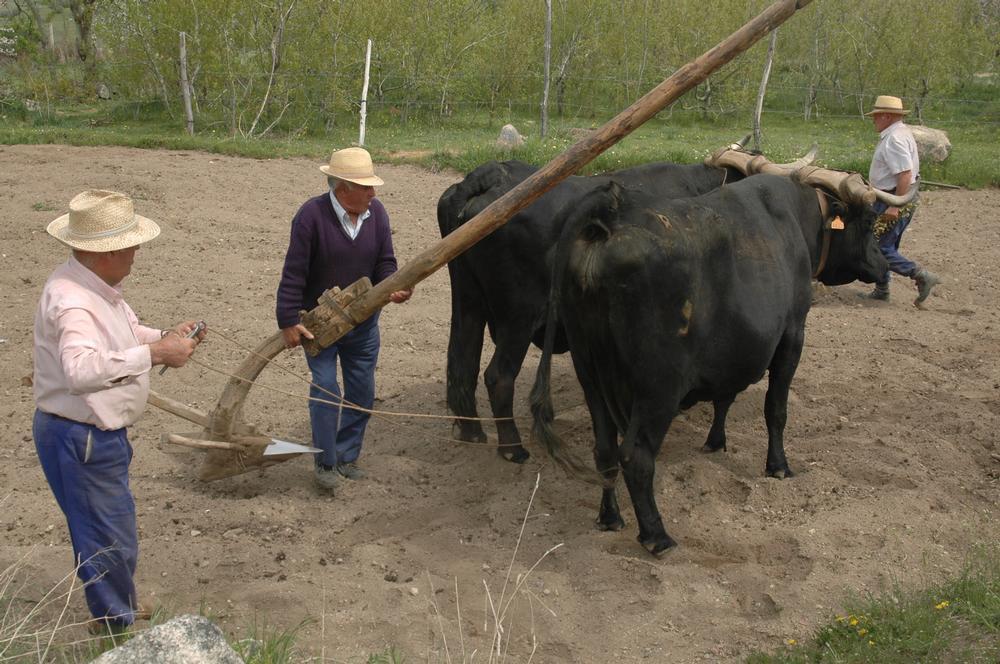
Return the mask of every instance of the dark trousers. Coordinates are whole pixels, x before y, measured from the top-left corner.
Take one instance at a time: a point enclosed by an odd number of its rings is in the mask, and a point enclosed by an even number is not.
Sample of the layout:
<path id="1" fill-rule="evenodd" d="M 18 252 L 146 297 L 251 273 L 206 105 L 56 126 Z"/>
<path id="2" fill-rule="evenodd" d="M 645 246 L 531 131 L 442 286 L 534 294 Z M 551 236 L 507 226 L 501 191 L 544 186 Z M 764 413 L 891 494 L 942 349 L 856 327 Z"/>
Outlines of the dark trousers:
<path id="1" fill-rule="evenodd" d="M 133 579 L 138 553 L 135 507 L 128 480 L 128 470 L 132 455 L 125 428 L 108 431 L 36 410 L 33 422 L 33 436 L 43 471 L 68 524 L 79 578 L 83 581 L 86 600 L 92 615 L 120 625 L 132 625 L 137 601 Z"/>
<path id="2" fill-rule="evenodd" d="M 342 395 L 337 379 L 338 358 L 344 381 L 343 398 L 348 402 L 370 410 L 374 403 L 375 387 L 375 369 L 380 346 L 380 334 L 377 314 L 353 330 L 315 357 L 306 355 L 314 386 L 310 388 L 310 397 L 334 403 L 309 402 L 313 444 L 324 451 L 315 455 L 315 463 L 332 466 L 356 461 L 360 454 L 369 414 L 338 405 Z"/>
<path id="3" fill-rule="evenodd" d="M 902 276 L 913 278 L 918 270 L 917 264 L 904 256 L 898 251 L 902 236 L 912 219 L 913 210 L 906 214 L 901 214 L 896 224 L 879 238 L 879 249 L 888 262 L 890 268 L 876 284 L 881 287 L 888 288 L 891 273 L 894 272 Z M 877 215 L 882 214 L 889 206 L 879 200 L 873 206 Z"/>

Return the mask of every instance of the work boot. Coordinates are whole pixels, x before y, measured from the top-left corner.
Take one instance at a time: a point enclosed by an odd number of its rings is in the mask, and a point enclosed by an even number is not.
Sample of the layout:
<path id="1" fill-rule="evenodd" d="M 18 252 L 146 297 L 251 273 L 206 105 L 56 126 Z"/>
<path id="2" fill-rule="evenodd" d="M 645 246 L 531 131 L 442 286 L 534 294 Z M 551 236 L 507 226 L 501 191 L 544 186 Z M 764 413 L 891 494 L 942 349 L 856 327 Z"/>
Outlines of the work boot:
<path id="1" fill-rule="evenodd" d="M 888 284 L 876 284 L 875 288 L 870 292 L 863 295 L 868 299 L 880 301 L 888 301 L 890 297 L 890 293 Z"/>
<path id="2" fill-rule="evenodd" d="M 331 466 L 321 465 L 317 465 L 315 469 L 315 481 L 318 488 L 332 494 L 336 487 L 338 474 L 335 468 Z"/>
<path id="3" fill-rule="evenodd" d="M 352 462 L 342 463 L 337 465 L 336 469 L 339 474 L 348 479 L 353 480 L 359 480 L 365 477 L 364 471 L 359 468 L 356 463 Z"/>
<path id="4" fill-rule="evenodd" d="M 914 302 L 915 305 L 919 305 L 927 299 L 931 292 L 934 286 L 940 283 L 940 278 L 925 269 L 919 269 L 913 278 L 915 280 L 918 291 L 918 295 Z"/>

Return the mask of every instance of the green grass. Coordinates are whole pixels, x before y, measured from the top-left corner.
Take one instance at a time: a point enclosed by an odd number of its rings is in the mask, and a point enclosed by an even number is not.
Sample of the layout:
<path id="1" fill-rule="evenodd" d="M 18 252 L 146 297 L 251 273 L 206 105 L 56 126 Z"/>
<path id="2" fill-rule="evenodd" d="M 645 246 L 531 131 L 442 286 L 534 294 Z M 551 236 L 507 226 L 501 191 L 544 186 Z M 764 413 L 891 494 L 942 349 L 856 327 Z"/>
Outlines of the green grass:
<path id="1" fill-rule="evenodd" d="M 321 160 L 334 148 L 357 142 L 357 128 L 339 126 L 324 134 L 271 135 L 254 140 L 231 136 L 224 124 L 199 119 L 195 136 L 185 134 L 182 119 L 168 116 L 156 102 L 139 104 L 109 102 L 105 105 L 45 105 L 32 112 L 14 103 L 0 104 L 0 144 L 66 143 L 76 145 L 121 145 L 142 148 L 186 149 L 257 158 L 302 156 Z M 366 131 L 366 145 L 379 160 L 415 164 L 434 169 L 449 168 L 465 172 L 488 160 L 514 158 L 538 165 L 546 163 L 575 142 L 572 129 L 597 127 L 601 123 L 588 119 L 553 118 L 547 139 L 539 139 L 537 118 L 490 118 L 484 114 L 442 118 L 426 117 L 403 123 L 385 113 L 372 113 Z M 652 161 L 697 162 L 714 150 L 749 133 L 749 114 L 710 120 L 679 112 L 663 112 L 586 166 L 585 173 L 618 169 Z M 819 163 L 828 167 L 866 173 L 876 137 L 872 124 L 865 119 L 840 117 L 809 122 L 779 114 L 763 115 L 763 149 L 774 161 L 789 161 L 806 152 L 815 141 L 819 147 Z M 1000 134 L 997 123 L 950 120 L 935 126 L 948 132 L 954 151 L 944 164 L 922 164 L 923 179 L 974 188 L 1000 185 L 1000 160 L 996 148 Z M 524 146 L 513 151 L 500 151 L 493 145 L 501 125 L 510 120 L 526 138 Z"/>
<path id="2" fill-rule="evenodd" d="M 909 664 L 914 662 L 971 663 L 1000 661 L 1000 548 L 994 546 L 974 551 L 962 573 L 955 578 L 918 590 L 905 590 L 899 587 L 881 595 L 855 599 L 848 603 L 843 614 L 835 616 L 802 644 L 789 637 L 784 648 L 772 654 L 756 653 L 749 657 L 748 664 L 832 664 L 836 663 Z"/>

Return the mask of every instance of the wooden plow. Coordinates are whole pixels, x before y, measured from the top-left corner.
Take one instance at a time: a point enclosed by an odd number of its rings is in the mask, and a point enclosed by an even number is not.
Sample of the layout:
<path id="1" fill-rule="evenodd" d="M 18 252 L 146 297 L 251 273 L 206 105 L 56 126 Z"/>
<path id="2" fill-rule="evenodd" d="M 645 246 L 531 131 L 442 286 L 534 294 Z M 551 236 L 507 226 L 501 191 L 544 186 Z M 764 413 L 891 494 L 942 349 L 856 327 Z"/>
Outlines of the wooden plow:
<path id="1" fill-rule="evenodd" d="M 335 288 L 324 293 L 315 309 L 302 313 L 302 322 L 316 338 L 304 346 L 312 356 L 335 342 L 355 326 L 389 303 L 391 292 L 411 288 L 506 222 L 515 214 L 584 166 L 783 23 L 812 0 L 778 0 L 723 41 L 680 69 L 615 117 L 574 145 L 487 207 L 475 217 L 403 266 L 398 271 L 375 286 L 365 278 L 343 290 Z M 202 427 L 201 433 L 165 436 L 169 443 L 198 447 L 207 453 L 198 478 L 208 481 L 232 476 L 287 460 L 297 454 L 263 455 L 271 438 L 259 434 L 254 426 L 242 421 L 243 404 L 254 381 L 268 363 L 285 349 L 281 332 L 276 332 L 256 348 L 237 370 L 211 413 L 206 413 L 151 392 L 149 403 Z"/>

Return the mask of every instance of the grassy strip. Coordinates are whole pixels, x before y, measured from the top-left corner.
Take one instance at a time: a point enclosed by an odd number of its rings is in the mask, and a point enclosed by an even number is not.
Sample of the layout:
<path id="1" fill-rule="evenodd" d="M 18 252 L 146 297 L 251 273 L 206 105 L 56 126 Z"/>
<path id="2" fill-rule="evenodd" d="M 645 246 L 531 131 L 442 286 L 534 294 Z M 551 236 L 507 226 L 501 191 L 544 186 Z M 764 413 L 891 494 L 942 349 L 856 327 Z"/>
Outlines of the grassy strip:
<path id="1" fill-rule="evenodd" d="M 24 111 L 5 113 L 0 128 L 0 144 L 62 143 L 76 145 L 120 145 L 140 148 L 185 149 L 256 158 L 304 156 L 320 160 L 335 146 L 346 146 L 357 140 L 356 128 L 339 127 L 322 136 L 305 134 L 249 140 L 228 135 L 218 126 L 208 125 L 193 136 L 186 135 L 177 121 L 164 117 L 153 108 L 131 113 L 127 108 L 78 106 L 29 113 Z M 580 139 L 581 132 L 598 125 L 589 119 L 554 119 L 548 137 L 540 139 L 535 119 L 518 117 L 514 121 L 526 138 L 524 146 L 512 151 L 499 150 L 493 143 L 503 120 L 472 116 L 456 116 L 445 120 L 369 123 L 366 144 L 378 160 L 466 172 L 488 160 L 515 158 L 537 165 L 544 164 Z M 584 172 L 614 170 L 652 161 L 697 162 L 714 150 L 747 134 L 748 119 L 734 116 L 711 120 L 672 118 L 663 113 L 597 158 Z M 764 151 L 775 161 L 789 161 L 806 152 L 814 142 L 819 145 L 819 164 L 833 168 L 866 173 L 877 136 L 868 120 L 836 118 L 815 123 L 782 116 L 764 117 Z M 974 188 L 1000 185 L 1000 161 L 996 156 L 996 130 L 994 125 L 969 122 L 944 125 L 955 148 L 945 163 L 922 165 L 923 179 Z"/>
<path id="2" fill-rule="evenodd" d="M 803 644 L 789 638 L 784 648 L 772 654 L 756 653 L 748 657 L 748 664 L 802 664 L 849 663 L 910 664 L 914 662 L 931 662 L 966 663 L 1000 661 L 1000 547 L 993 546 L 974 551 L 961 574 L 956 578 L 919 590 L 894 589 L 882 595 L 856 599 L 848 603 L 845 615 L 837 615 Z"/>

